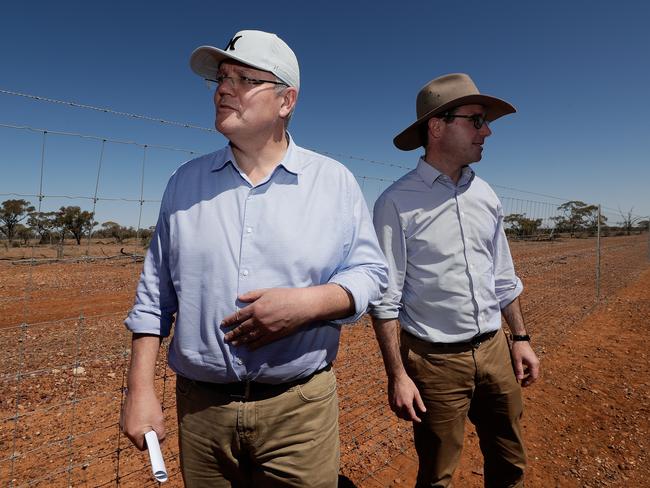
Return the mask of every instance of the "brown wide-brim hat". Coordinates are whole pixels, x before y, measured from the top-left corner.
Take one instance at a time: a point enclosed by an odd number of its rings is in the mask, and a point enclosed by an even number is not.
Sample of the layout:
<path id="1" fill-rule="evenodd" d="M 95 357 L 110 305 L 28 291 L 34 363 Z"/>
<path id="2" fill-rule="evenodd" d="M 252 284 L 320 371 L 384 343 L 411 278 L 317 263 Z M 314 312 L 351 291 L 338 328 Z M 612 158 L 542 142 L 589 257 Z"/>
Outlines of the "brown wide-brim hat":
<path id="1" fill-rule="evenodd" d="M 434 79 L 428 83 L 419 91 L 416 102 L 417 120 L 394 138 L 394 145 L 399 149 L 406 151 L 415 149 L 423 145 L 421 134 L 420 125 L 434 116 L 456 107 L 464 105 L 479 104 L 485 107 L 487 121 L 491 122 L 505 115 L 516 112 L 515 108 L 506 101 L 487 95 L 481 94 L 469 75 L 462 73 L 456 73 L 442 76 Z"/>

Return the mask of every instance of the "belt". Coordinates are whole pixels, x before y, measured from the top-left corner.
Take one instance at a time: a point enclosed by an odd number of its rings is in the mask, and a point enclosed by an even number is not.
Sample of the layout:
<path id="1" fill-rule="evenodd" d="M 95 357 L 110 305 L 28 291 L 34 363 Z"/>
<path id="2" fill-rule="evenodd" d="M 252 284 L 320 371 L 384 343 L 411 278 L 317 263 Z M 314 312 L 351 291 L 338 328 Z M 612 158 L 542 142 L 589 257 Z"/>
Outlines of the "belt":
<path id="1" fill-rule="evenodd" d="M 497 330 L 478 335 L 467 341 L 466 342 L 468 345 L 477 346 L 495 336 L 499 330 L 497 328 Z"/>
<path id="2" fill-rule="evenodd" d="M 265 383 L 248 380 L 238 382 L 226 383 L 216 383 L 192 380 L 194 384 L 214 391 L 223 394 L 225 394 L 238 401 L 256 401 L 274 397 L 286 392 L 290 389 L 308 382 L 317 374 L 331 370 L 332 366 L 331 363 L 325 367 L 305 377 L 283 383 L 275 384 Z"/>
<path id="3" fill-rule="evenodd" d="M 481 343 L 485 342 L 495 336 L 499 331 L 499 329 L 478 335 L 466 341 L 448 343 L 436 342 L 430 342 L 422 339 L 402 329 L 403 332 L 412 338 L 425 344 L 428 346 L 437 348 L 450 349 L 464 348 L 470 347 L 470 348 L 479 346 Z"/>

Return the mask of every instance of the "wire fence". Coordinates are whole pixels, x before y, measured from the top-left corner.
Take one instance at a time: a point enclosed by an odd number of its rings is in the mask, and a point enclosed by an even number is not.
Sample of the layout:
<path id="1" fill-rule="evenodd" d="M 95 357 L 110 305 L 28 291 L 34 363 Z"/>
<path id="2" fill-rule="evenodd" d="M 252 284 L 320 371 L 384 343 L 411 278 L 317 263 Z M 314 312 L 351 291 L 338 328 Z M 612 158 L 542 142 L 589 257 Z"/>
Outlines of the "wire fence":
<path id="1" fill-rule="evenodd" d="M 192 150 L 1 124 L 2 131 L 29 132 L 34 138 L 28 144 L 38 144 L 40 156 L 25 191 L 11 191 L 0 184 L 0 200 L 25 199 L 34 207 L 34 212 L 46 213 L 71 202 L 95 215 L 110 216 L 115 210 L 131 216 L 135 234 L 125 239 L 97 235 L 98 226 L 87 226 L 78 245 L 69 235 L 63 244 L 58 238 L 44 241 L 37 236 L 0 241 L 0 348 L 4 358 L 0 366 L 0 481 L 10 487 L 50 486 L 156 486 L 148 468 L 146 455 L 136 450 L 119 431 L 118 421 L 130 351 L 130 335 L 121 323 L 132 303 L 135 287 L 141 270 L 147 226 L 155 215 L 167 170 L 179 164 L 178 153 L 193 156 Z M 516 268 L 526 287 L 521 300 L 538 355 L 563 343 L 564 334 L 600 301 L 605 301 L 647 268 L 650 249 L 647 219 L 605 207 L 577 201 L 552 202 L 536 195 L 530 200 L 509 196 L 506 188 L 499 190 Z M 336 368 L 339 383 L 342 474 L 358 486 L 386 486 L 415 458 L 410 424 L 397 420 L 387 407 L 385 374 L 369 320 L 365 316 L 359 323 L 343 328 Z M 50 175 L 57 171 L 47 153 L 58 138 L 70 138 L 95 145 L 86 162 L 93 161 L 75 196 L 57 189 Z M 167 439 L 162 446 L 170 477 L 169 486 L 181 486 L 176 436 L 175 377 L 166 365 L 166 346 L 163 350 L 156 371 L 156 387 L 166 419 Z M 394 179 L 369 170 L 382 162 L 337 155 L 355 174 L 370 205 Z M 105 192 L 107 177 L 128 178 L 123 194 L 113 195 Z M 129 164 L 113 171 L 111 165 L 122 164 L 118 154 L 110 155 L 116 146 L 130 146 Z M 163 152 L 174 155 L 168 167 L 153 166 L 148 163 Z"/>

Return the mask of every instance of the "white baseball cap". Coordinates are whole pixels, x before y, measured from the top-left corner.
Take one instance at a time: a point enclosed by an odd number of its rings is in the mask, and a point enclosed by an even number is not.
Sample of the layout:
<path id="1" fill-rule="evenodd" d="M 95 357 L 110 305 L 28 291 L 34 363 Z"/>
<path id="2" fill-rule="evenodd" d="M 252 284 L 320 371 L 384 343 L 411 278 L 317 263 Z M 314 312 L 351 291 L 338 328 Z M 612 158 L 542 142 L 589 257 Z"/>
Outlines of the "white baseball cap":
<path id="1" fill-rule="evenodd" d="M 275 34 L 254 30 L 244 30 L 236 33 L 223 50 L 212 46 L 202 46 L 195 49 L 190 58 L 190 66 L 193 71 L 204 78 L 214 78 L 221 62 L 228 59 L 232 59 L 254 68 L 270 72 L 288 85 L 299 89 L 300 81 L 298 60 L 291 48 Z"/>

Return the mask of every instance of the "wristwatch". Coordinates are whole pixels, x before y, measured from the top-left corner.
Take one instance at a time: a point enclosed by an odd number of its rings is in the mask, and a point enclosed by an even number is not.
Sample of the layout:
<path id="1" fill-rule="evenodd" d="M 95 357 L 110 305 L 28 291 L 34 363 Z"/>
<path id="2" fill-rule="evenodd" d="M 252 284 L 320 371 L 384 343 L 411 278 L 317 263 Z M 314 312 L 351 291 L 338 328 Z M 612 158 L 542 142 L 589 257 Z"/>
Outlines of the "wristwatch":
<path id="1" fill-rule="evenodd" d="M 531 340 L 530 336 L 528 334 L 520 335 L 513 334 L 512 337 L 512 341 L 515 342 L 523 341 L 530 342 Z"/>

